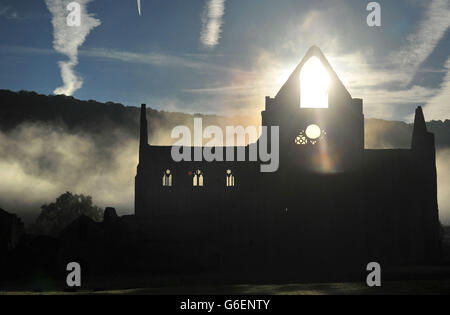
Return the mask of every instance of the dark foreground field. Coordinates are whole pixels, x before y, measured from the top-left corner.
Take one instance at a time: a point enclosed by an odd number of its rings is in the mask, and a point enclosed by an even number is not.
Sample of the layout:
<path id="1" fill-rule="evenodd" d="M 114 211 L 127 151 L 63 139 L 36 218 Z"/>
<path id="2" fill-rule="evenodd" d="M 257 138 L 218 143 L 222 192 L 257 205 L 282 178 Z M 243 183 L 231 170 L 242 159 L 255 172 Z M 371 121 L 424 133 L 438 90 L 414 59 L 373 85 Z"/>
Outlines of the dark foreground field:
<path id="1" fill-rule="evenodd" d="M 62 289 L 61 282 L 57 282 L 44 278 L 34 279 L 31 284 L 9 285 L 0 290 L 0 295 L 81 295 L 109 295 L 113 294 L 128 295 L 376 295 L 385 294 L 389 295 L 408 294 L 418 295 L 429 294 L 450 294 L 450 265 L 445 266 L 423 267 L 412 267 L 386 271 L 382 275 L 382 286 L 378 288 L 367 287 L 365 280 L 348 282 L 316 283 L 303 283 L 289 282 L 245 284 L 216 284 L 206 280 L 203 276 L 185 278 L 176 276 L 158 277 L 122 277 L 92 278 L 82 283 L 82 288 L 75 291 Z"/>
<path id="2" fill-rule="evenodd" d="M 208 286 L 175 286 L 148 288 L 96 291 L 94 290 L 81 290 L 76 292 L 58 291 L 47 291 L 43 292 L 29 291 L 0 291 L 0 295 L 67 295 L 65 294 L 74 295 L 141 295 L 374 295 L 387 294 L 391 295 L 404 294 L 450 294 L 450 279 L 443 280 L 400 281 L 390 281 L 383 283 L 381 288 L 369 288 L 363 283 L 331 283 L 309 284 L 295 284 L 249 285 L 250 284 L 216 286 L 212 285 Z"/>
<path id="3" fill-rule="evenodd" d="M 441 294 L 450 295 L 450 227 L 444 227 L 443 232 L 443 264 L 435 266 L 416 266 L 382 269 L 382 286 L 378 288 L 368 288 L 365 279 L 367 272 L 362 269 L 359 277 L 354 277 L 345 281 L 333 281 L 321 282 L 312 280 L 302 282 L 294 280 L 299 274 L 286 275 L 282 280 L 265 282 L 254 280 L 261 278 L 261 274 L 251 277 L 251 272 L 247 275 L 249 281 L 238 280 L 234 274 L 201 274 L 193 276 L 170 275 L 122 275 L 82 278 L 82 288 L 76 291 L 65 289 L 65 277 L 57 279 L 42 275 L 36 275 L 32 278 L 21 280 L 21 283 L 0 281 L 0 295 L 41 295 L 68 294 L 109 295 L 113 294 L 128 295 L 362 295 L 369 295 L 384 294 L 390 295 L 405 294 Z"/>

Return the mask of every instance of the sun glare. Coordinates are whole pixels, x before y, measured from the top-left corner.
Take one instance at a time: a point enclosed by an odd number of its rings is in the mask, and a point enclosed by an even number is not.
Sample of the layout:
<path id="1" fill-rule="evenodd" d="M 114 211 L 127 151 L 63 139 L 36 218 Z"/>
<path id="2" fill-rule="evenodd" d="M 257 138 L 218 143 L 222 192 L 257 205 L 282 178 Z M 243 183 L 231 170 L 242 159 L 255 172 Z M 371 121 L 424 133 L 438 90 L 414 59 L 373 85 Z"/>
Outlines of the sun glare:
<path id="1" fill-rule="evenodd" d="M 303 65 L 300 75 L 301 91 L 301 108 L 328 108 L 328 91 L 330 80 L 329 75 L 322 63 L 317 57 L 313 56 Z"/>
<path id="2" fill-rule="evenodd" d="M 313 140 L 315 140 L 319 138 L 321 136 L 322 132 L 319 126 L 313 124 L 308 126 L 305 132 L 307 137 Z"/>

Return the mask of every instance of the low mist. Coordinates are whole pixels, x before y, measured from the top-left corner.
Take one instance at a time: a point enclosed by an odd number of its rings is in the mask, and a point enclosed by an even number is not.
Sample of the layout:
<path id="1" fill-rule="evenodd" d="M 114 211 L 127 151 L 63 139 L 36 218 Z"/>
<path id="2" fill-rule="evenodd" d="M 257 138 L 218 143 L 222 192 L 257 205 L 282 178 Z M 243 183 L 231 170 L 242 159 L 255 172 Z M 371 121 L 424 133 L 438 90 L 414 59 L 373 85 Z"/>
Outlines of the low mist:
<path id="1" fill-rule="evenodd" d="M 95 204 L 100 207 L 114 206 L 120 215 L 134 213 L 134 178 L 138 161 L 138 137 L 119 127 L 98 128 L 101 132 L 91 132 L 69 129 L 62 124 L 54 123 L 23 123 L 8 131 L 0 132 L 0 208 L 19 215 L 27 223 L 31 223 L 40 212 L 40 206 L 54 201 L 58 196 L 67 191 L 77 194 L 91 195 Z M 394 123 L 372 120 L 366 123 L 366 147 L 382 149 L 401 147 L 409 147 L 412 128 L 399 128 L 398 122 Z M 437 162 L 440 218 L 442 223 L 450 224 L 450 155 L 450 149 L 440 149 L 437 153 Z M 149 143 L 156 145 L 167 145 L 174 142 L 170 137 L 171 129 L 182 122 L 192 128 L 193 121 L 192 116 L 174 119 L 149 119 Z M 214 117 L 208 116 L 204 121 L 204 127 L 214 124 L 221 126 L 232 125 L 260 125 L 257 117 L 246 124 L 243 118 L 239 119 Z M 396 133 L 396 137 L 388 136 Z"/>
<path id="2" fill-rule="evenodd" d="M 7 133 L 0 133 L 0 207 L 10 212 L 18 213 L 27 223 L 39 214 L 41 205 L 52 202 L 61 194 L 68 191 L 78 194 L 92 195 L 95 204 L 101 207 L 110 206 L 116 207 L 121 214 L 132 213 L 134 209 L 133 202 L 134 179 L 138 158 L 138 139 L 124 136 L 120 129 L 106 131 L 102 134 L 90 135 L 82 133 L 68 133 L 65 127 L 40 124 L 33 124 L 25 123 Z M 113 138 L 115 141 L 103 141 L 104 137 Z M 102 143 L 113 143 L 114 145 L 106 146 Z"/>
<path id="3" fill-rule="evenodd" d="M 437 164 L 437 171 L 438 193 L 438 197 L 439 211 L 441 223 L 448 225 L 450 224 L 450 161 L 450 149 L 444 149 L 438 151 L 436 160 Z"/>

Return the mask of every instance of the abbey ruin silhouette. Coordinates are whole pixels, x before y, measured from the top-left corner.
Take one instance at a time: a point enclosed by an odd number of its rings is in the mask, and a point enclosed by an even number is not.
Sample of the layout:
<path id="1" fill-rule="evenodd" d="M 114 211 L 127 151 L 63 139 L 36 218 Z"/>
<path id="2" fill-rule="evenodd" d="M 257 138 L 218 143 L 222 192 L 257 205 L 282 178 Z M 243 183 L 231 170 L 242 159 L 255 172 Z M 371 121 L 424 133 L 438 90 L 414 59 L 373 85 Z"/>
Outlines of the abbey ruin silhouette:
<path id="1" fill-rule="evenodd" d="M 190 266 L 209 266 L 250 270 L 261 268 L 267 270 L 322 270 L 363 268 L 371 261 L 392 265 L 432 263 L 440 259 L 440 227 L 438 213 L 434 135 L 427 131 L 421 107 L 416 110 L 411 149 L 367 150 L 364 146 L 364 119 L 362 99 L 352 98 L 320 50 L 313 46 L 274 98 L 267 97 L 265 109 L 262 113 L 262 126 L 280 126 L 280 167 L 276 173 L 261 173 L 257 162 L 174 162 L 171 157 L 171 147 L 148 145 L 146 107 L 142 106 L 141 115 L 139 163 L 135 180 L 135 215 L 127 219 L 132 223 L 144 246 L 160 263 Z M 329 76 L 328 103 L 314 108 L 303 105 L 302 88 L 302 68 L 317 57 Z M 248 145 L 245 149 L 248 158 L 249 150 Z"/>
<path id="2" fill-rule="evenodd" d="M 253 281 L 274 281 L 363 279 L 368 262 L 378 262 L 382 267 L 435 264 L 441 260 L 440 222 L 438 214 L 434 135 L 427 130 L 422 109 L 417 107 L 410 149 L 365 150 L 363 101 L 351 96 L 318 48 L 313 46 L 274 98 L 266 97 L 266 108 L 262 113 L 262 126 L 279 126 L 279 170 L 272 173 L 261 173 L 260 162 L 250 162 L 250 146 L 260 146 L 261 138 L 254 144 L 244 147 L 246 162 L 215 162 L 173 162 L 170 146 L 148 145 L 147 112 L 145 104 L 141 107 L 139 159 L 135 181 L 135 214 L 118 217 L 114 208 L 106 208 L 103 222 L 96 222 L 83 215 L 63 229 L 56 238 L 42 236 L 24 235 L 23 223 L 16 217 L 0 211 L 0 221 L 5 241 L 0 242 L 0 251 L 9 255 L 0 255 L 0 278 L 23 277 L 26 270 L 29 276 L 44 272 L 65 279 L 67 262 L 79 262 L 85 275 L 151 274 L 157 277 L 169 274 L 205 275 L 217 282 L 247 283 Z M 318 88 L 323 82 L 319 74 L 326 74 L 327 96 Z M 318 92 L 319 98 L 310 98 L 312 92 Z M 239 150 L 234 147 L 235 161 Z"/>

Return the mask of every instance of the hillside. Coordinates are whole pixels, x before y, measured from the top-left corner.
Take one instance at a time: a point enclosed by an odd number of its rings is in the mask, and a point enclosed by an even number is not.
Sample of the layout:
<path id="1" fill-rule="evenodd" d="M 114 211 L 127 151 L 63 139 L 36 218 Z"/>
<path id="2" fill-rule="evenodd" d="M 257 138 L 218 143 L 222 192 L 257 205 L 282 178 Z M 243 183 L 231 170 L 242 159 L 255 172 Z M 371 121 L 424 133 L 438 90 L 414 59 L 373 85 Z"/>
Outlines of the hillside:
<path id="1" fill-rule="evenodd" d="M 13 92 L 6 90 L 0 90 L 0 130 L 7 132 L 26 122 L 42 123 L 63 126 L 70 132 L 101 133 L 107 130 L 119 129 L 130 136 L 137 137 L 139 128 L 139 108 L 110 102 L 106 103 L 101 103 L 93 100 L 85 101 L 78 100 L 72 97 L 62 96 L 47 96 L 25 91 Z M 376 119 L 366 119 L 366 148 L 404 148 L 410 146 L 412 130 L 412 125 L 397 121 L 388 121 Z M 178 125 L 192 125 L 194 115 L 175 112 L 158 111 L 150 108 L 152 104 L 148 104 L 149 138 L 159 144 L 172 141 L 169 137 L 171 129 Z M 260 124 L 260 117 L 224 117 L 213 115 L 206 115 L 196 114 L 195 116 L 204 118 L 204 124 L 221 126 L 234 125 L 247 125 Z M 435 133 L 437 147 L 450 147 L 450 120 L 444 121 L 432 121 L 427 123 L 430 132 Z"/>
<path id="2" fill-rule="evenodd" d="M 0 90 L 0 207 L 19 215 L 28 223 L 35 218 L 41 205 L 54 201 L 56 197 L 67 191 L 77 194 L 92 195 L 95 204 L 101 207 L 114 206 L 120 214 L 134 213 L 134 179 L 138 160 L 139 108 L 109 102 L 81 101 L 72 97 L 39 95 L 33 92 L 15 92 Z M 439 196 L 441 216 L 445 222 L 450 222 L 450 199 L 447 195 L 450 188 L 450 150 L 446 149 L 450 147 L 450 120 L 428 122 L 428 129 L 436 134 Z M 411 140 L 412 125 L 401 122 L 366 119 L 366 148 L 409 148 Z M 148 109 L 149 133 L 149 143 L 158 145 L 170 144 L 174 141 L 169 137 L 174 126 L 185 125 L 192 127 L 194 115 L 160 111 Z M 203 118 L 203 125 L 217 125 L 223 127 L 231 125 L 247 125 L 260 124 L 260 117 L 224 117 L 212 115 L 195 115 Z"/>

